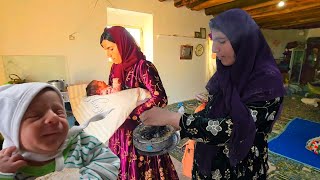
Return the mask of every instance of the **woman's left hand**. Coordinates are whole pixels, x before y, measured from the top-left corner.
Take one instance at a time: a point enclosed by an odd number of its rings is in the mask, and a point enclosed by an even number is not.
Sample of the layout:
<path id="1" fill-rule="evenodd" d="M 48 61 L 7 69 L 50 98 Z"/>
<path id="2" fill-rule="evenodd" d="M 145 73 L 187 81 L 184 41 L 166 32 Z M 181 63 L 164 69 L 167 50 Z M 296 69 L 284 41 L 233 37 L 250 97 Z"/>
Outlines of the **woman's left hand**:
<path id="1" fill-rule="evenodd" d="M 141 120 L 143 124 L 153 126 L 159 126 L 170 125 L 174 127 L 176 129 L 180 129 L 179 125 L 180 119 L 182 115 L 180 113 L 169 111 L 169 110 L 158 107 L 154 107 L 149 110 L 146 111 L 140 115 L 140 120 Z"/>

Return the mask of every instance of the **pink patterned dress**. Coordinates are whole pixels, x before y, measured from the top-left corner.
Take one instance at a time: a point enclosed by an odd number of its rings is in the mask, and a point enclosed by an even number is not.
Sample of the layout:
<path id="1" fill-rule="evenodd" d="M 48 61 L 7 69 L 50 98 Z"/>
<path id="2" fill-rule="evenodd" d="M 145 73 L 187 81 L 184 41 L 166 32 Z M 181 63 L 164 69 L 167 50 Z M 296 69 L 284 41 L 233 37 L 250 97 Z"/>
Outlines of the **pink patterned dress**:
<path id="1" fill-rule="evenodd" d="M 156 156 L 150 157 L 138 154 L 133 145 L 132 133 L 134 129 L 139 123 L 139 115 L 143 112 L 155 106 L 163 107 L 167 105 L 167 97 L 158 73 L 154 65 L 150 62 L 142 59 L 132 66 L 132 69 L 126 72 L 124 76 L 125 80 L 123 89 L 135 88 L 138 87 L 146 89 L 151 93 L 152 97 L 146 102 L 135 109 L 124 123 L 114 134 L 109 141 L 109 146 L 112 151 L 119 156 L 121 162 L 120 167 L 120 171 L 118 179 L 132 179 L 165 180 L 163 179 L 173 180 L 178 179 L 178 177 L 173 164 L 168 153 L 160 156 Z M 114 77 L 114 72 L 112 67 L 109 79 L 109 85 L 111 85 Z"/>

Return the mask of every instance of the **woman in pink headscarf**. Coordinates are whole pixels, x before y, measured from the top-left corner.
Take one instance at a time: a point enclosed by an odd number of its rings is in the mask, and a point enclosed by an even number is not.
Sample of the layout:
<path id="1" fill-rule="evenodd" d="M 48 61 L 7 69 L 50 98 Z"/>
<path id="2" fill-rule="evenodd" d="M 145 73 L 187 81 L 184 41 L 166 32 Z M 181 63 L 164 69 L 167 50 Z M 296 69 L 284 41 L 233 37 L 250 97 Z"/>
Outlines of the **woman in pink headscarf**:
<path id="1" fill-rule="evenodd" d="M 132 138 L 132 132 L 139 123 L 139 115 L 143 112 L 150 109 L 154 106 L 163 107 L 167 105 L 167 96 L 156 68 L 149 60 L 148 62 L 133 38 L 125 28 L 119 26 L 115 26 L 110 28 L 105 28 L 100 39 L 100 43 L 106 52 L 108 57 L 111 58 L 113 63 L 109 77 L 109 85 L 116 83 L 120 84 L 121 90 L 140 87 L 148 90 L 152 97 L 144 103 L 135 108 L 124 123 L 112 136 L 109 141 L 109 146 L 113 152 L 119 156 L 121 161 L 120 168 L 119 179 L 178 179 L 178 177 L 173 164 L 170 158 L 169 154 L 151 157 L 142 155 L 138 153 L 133 145 Z"/>

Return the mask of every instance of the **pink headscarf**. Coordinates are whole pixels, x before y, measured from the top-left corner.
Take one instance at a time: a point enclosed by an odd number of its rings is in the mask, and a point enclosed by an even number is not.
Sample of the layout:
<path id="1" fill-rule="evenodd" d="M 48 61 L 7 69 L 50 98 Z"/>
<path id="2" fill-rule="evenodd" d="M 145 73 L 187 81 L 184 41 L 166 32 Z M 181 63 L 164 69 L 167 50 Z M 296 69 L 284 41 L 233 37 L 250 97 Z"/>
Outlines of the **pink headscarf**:
<path id="1" fill-rule="evenodd" d="M 128 72 L 139 60 L 144 59 L 145 61 L 145 57 L 136 43 L 134 39 L 130 33 L 124 28 L 120 26 L 114 26 L 110 28 L 105 28 L 104 31 L 110 34 L 113 39 L 115 44 L 116 44 L 122 59 L 122 63 L 118 64 L 113 64 L 111 69 L 114 73 L 115 78 L 119 78 L 119 82 L 123 85 L 123 83 L 125 80 L 125 72 Z"/>

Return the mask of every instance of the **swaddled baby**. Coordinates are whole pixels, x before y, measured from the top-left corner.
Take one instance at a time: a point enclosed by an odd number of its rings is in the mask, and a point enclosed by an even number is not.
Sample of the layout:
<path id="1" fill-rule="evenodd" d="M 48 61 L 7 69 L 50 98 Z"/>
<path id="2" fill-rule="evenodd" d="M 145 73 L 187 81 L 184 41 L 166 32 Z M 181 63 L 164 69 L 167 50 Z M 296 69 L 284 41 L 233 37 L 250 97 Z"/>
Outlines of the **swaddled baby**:
<path id="1" fill-rule="evenodd" d="M 78 86 L 68 87 L 68 91 L 73 114 L 78 122 L 82 124 L 89 118 L 99 113 L 113 109 L 113 110 L 108 116 L 108 118 L 103 119 L 99 121 L 91 123 L 89 125 L 84 131 L 93 135 L 103 142 L 107 142 L 116 130 L 124 123 L 126 119 L 134 109 L 138 106 L 143 103 L 151 97 L 149 92 L 145 89 L 140 88 L 136 88 L 121 90 L 120 84 L 114 83 L 112 87 L 107 85 L 105 82 L 101 81 L 93 80 L 87 85 L 83 87 L 82 85 Z M 84 88 L 85 92 L 81 93 Z M 114 79 L 113 82 L 117 82 Z"/>

